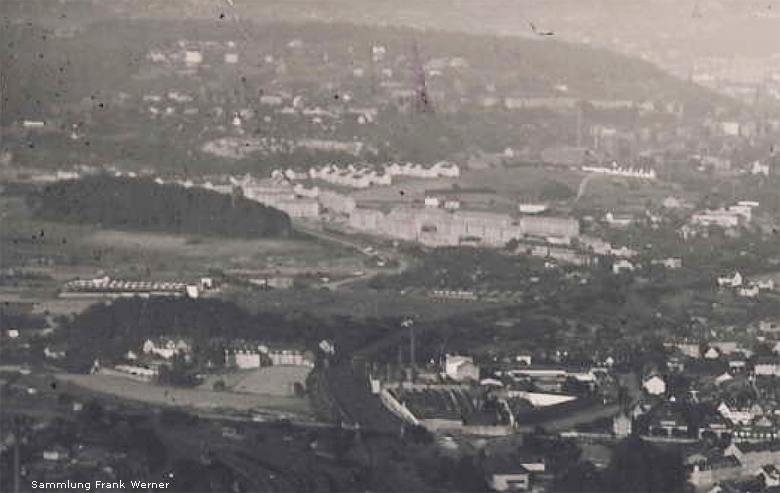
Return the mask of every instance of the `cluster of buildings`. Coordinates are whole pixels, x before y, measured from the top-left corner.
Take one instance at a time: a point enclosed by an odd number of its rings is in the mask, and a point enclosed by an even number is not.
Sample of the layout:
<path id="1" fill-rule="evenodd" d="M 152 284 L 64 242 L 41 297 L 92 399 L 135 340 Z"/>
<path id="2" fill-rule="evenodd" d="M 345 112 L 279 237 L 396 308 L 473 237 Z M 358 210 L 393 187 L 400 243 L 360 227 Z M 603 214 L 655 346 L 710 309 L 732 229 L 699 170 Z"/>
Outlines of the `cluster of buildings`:
<path id="1" fill-rule="evenodd" d="M 232 41 L 221 42 L 217 41 L 180 40 L 163 50 L 150 50 L 145 57 L 154 64 L 174 65 L 189 68 L 196 68 L 203 64 L 223 63 L 230 65 L 238 63 L 239 59 L 236 43 Z"/>
<path id="2" fill-rule="evenodd" d="M 289 366 L 296 366 L 313 367 L 315 362 L 314 354 L 310 351 L 295 348 L 276 346 L 257 342 L 243 341 L 231 341 L 225 348 L 225 365 L 230 368 L 245 369 L 251 369 L 269 365 L 278 366 L 282 365 Z"/>
<path id="3" fill-rule="evenodd" d="M 124 361 L 111 367 L 102 367 L 97 361 L 92 372 L 115 374 L 145 382 L 153 381 L 159 377 L 161 368 L 172 364 L 174 358 L 181 358 L 186 362 L 191 362 L 196 356 L 196 346 L 191 339 L 180 337 L 159 337 L 146 339 L 141 345 L 139 352 L 129 351 L 124 355 Z M 315 356 L 313 352 L 295 346 L 263 343 L 255 341 L 232 340 L 216 343 L 222 348 L 224 368 L 231 370 L 241 370 L 256 369 L 267 366 L 296 366 L 314 368 Z"/>
<path id="4" fill-rule="evenodd" d="M 272 178 L 284 177 L 291 181 L 300 180 L 321 180 L 334 185 L 356 188 L 368 188 L 372 186 L 392 185 L 394 177 L 404 176 L 416 178 L 431 179 L 445 177 L 451 178 L 460 176 L 460 169 L 458 165 L 443 160 L 429 165 L 413 163 L 392 163 L 377 167 L 373 166 L 352 164 L 342 167 L 332 164 L 309 168 L 308 171 L 297 171 L 293 169 L 277 170 L 272 171 Z"/>
<path id="5" fill-rule="evenodd" d="M 733 228 L 751 222 L 753 210 L 759 206 L 759 203 L 754 201 L 739 201 L 737 204 L 726 207 L 713 210 L 707 210 L 695 213 L 690 217 L 690 225 L 699 227 L 718 226 L 725 229 Z"/>
<path id="6" fill-rule="evenodd" d="M 699 488 L 710 487 L 718 483 L 739 480 L 762 478 L 767 486 L 775 486 L 780 485 L 780 475 L 777 470 L 780 463 L 780 440 L 755 443 L 733 443 L 720 453 L 708 457 L 697 454 L 688 458 L 690 473 L 690 483 Z"/>
<path id="7" fill-rule="evenodd" d="M 732 275 L 721 276 L 717 278 L 717 283 L 718 287 L 726 289 L 730 288 L 734 290 L 739 296 L 751 298 L 757 297 L 762 291 L 773 291 L 775 288 L 774 280 L 770 278 L 765 278 L 753 280 L 744 279 L 740 273 L 737 271 Z"/>

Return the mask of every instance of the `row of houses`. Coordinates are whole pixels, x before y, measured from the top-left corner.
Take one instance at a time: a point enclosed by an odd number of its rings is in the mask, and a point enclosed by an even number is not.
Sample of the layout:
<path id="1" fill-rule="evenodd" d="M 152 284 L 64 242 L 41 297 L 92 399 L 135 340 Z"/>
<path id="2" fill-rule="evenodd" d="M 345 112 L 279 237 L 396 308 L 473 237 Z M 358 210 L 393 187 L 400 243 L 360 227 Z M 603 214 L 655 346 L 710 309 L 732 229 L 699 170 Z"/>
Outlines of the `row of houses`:
<path id="1" fill-rule="evenodd" d="M 306 171 L 299 171 L 289 168 L 285 170 L 279 169 L 272 171 L 271 178 L 285 178 L 292 181 L 301 180 L 321 180 L 335 185 L 356 188 L 368 188 L 372 186 L 392 185 L 393 177 L 404 176 L 426 179 L 431 179 L 445 177 L 460 177 L 460 169 L 458 165 L 443 160 L 429 165 L 414 163 L 394 163 L 377 166 L 351 164 L 343 167 L 333 164 L 310 168 Z"/>
<path id="2" fill-rule="evenodd" d="M 160 296 L 199 298 L 201 291 L 214 289 L 213 279 L 203 278 L 196 284 L 191 284 L 175 281 L 168 282 L 160 281 L 133 281 L 112 279 L 107 276 L 88 280 L 75 280 L 67 282 L 60 294 L 61 297 L 84 297 L 95 296 L 112 297 L 135 296 L 143 297 Z"/>
<path id="3" fill-rule="evenodd" d="M 313 353 L 299 348 L 284 347 L 249 341 L 232 341 L 224 350 L 226 366 L 241 369 L 250 369 L 268 365 L 302 366 L 312 368 L 315 363 L 315 357 Z"/>
<path id="4" fill-rule="evenodd" d="M 613 176 L 648 179 L 654 179 L 658 178 L 654 169 L 647 170 L 631 168 L 625 168 L 618 166 L 616 162 L 612 162 L 612 167 L 596 166 L 584 166 L 580 169 L 584 171 L 597 174 L 603 174 Z"/>

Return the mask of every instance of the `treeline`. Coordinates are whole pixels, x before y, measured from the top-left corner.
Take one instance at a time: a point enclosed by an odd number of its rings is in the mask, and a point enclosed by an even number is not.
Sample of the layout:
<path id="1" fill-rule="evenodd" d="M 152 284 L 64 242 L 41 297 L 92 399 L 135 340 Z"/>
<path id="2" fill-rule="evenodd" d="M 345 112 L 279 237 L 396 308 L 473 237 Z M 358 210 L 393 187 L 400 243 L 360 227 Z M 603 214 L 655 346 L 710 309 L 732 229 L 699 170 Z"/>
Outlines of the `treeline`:
<path id="1" fill-rule="evenodd" d="M 127 351 L 138 352 L 144 340 L 155 337 L 172 336 L 193 339 L 195 351 L 207 357 L 214 356 L 214 341 L 240 339 L 289 343 L 314 348 L 322 338 L 333 340 L 339 354 L 349 353 L 353 349 L 399 326 L 400 320 L 389 319 L 371 320 L 359 323 L 349 318 L 322 319 L 308 313 L 267 313 L 251 314 L 233 303 L 215 299 L 132 299 L 117 299 L 112 304 L 95 304 L 80 314 L 63 322 L 57 335 L 67 346 L 67 362 L 73 371 L 87 371 L 96 358 L 105 363 L 119 361 Z"/>
<path id="2" fill-rule="evenodd" d="M 531 276 L 548 276 L 550 271 L 545 271 L 542 260 L 525 256 L 509 256 L 493 250 L 469 247 L 441 247 L 424 254 L 420 263 L 400 274 L 374 277 L 371 282 L 371 286 L 376 289 L 419 287 L 434 289 L 473 289 L 478 288 L 516 290 L 523 286 Z"/>
<path id="3" fill-rule="evenodd" d="M 116 178 L 105 175 L 99 175 L 76 180 L 64 181 L 48 185 L 27 195 L 27 202 L 36 217 L 43 220 L 94 224 L 109 228 L 154 231 L 182 234 L 224 235 L 238 237 L 287 237 L 291 231 L 291 220 L 284 212 L 241 197 L 234 197 L 202 189 L 185 188 L 178 185 L 160 185 L 149 179 Z"/>

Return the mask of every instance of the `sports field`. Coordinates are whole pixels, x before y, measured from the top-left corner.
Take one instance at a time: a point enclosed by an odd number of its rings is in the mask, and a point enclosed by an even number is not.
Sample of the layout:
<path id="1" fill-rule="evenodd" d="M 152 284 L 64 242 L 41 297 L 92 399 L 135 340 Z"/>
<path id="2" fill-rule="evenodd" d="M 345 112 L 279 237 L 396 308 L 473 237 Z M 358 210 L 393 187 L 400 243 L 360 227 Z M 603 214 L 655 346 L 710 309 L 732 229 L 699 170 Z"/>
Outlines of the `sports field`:
<path id="1" fill-rule="evenodd" d="M 302 414 L 308 414 L 310 410 L 307 399 L 274 395 L 264 395 L 244 393 L 219 392 L 202 388 L 193 389 L 183 388 L 176 388 L 138 382 L 118 376 L 95 374 L 57 374 L 56 378 L 67 383 L 93 391 L 121 398 L 157 405 L 179 406 L 207 411 L 222 409 L 242 411 L 257 409 L 288 412 Z"/>

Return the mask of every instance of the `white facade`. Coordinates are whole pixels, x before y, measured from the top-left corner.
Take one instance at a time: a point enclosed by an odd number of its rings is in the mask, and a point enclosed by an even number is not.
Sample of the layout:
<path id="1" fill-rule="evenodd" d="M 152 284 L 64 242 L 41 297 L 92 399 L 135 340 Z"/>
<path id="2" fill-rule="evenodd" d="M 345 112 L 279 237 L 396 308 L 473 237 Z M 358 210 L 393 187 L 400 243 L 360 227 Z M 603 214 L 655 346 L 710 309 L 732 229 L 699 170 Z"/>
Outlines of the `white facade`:
<path id="1" fill-rule="evenodd" d="M 243 349 L 232 351 L 226 351 L 226 364 L 242 369 L 246 369 L 259 368 L 261 365 L 261 356 L 259 350 Z"/>
<path id="2" fill-rule="evenodd" d="M 177 354 L 185 354 L 189 353 L 191 349 L 189 343 L 188 343 L 182 339 L 149 339 L 145 341 L 142 347 L 143 353 L 155 355 L 168 360 Z"/>
<path id="3" fill-rule="evenodd" d="M 754 370 L 755 375 L 767 376 L 780 376 L 780 358 L 775 358 L 774 360 L 770 359 L 766 360 L 761 360 L 755 363 Z"/>
<path id="4" fill-rule="evenodd" d="M 724 287 L 737 287 L 742 286 L 743 280 L 742 276 L 739 272 L 735 272 L 734 276 L 728 277 L 719 277 L 717 280 L 719 286 Z"/>
<path id="5" fill-rule="evenodd" d="M 445 374 L 450 378 L 457 381 L 467 380 L 468 379 L 479 380 L 479 369 L 474 365 L 473 358 L 469 356 L 447 355 L 445 361 Z"/>
<path id="6" fill-rule="evenodd" d="M 659 375 L 654 375 L 650 377 L 645 379 L 643 383 L 643 387 L 649 394 L 654 395 L 663 395 L 666 391 L 666 386 L 665 381 Z"/>
<path id="7" fill-rule="evenodd" d="M 185 54 L 185 63 L 189 66 L 197 66 L 203 62 L 203 56 L 201 52 L 197 51 L 187 51 Z"/>

